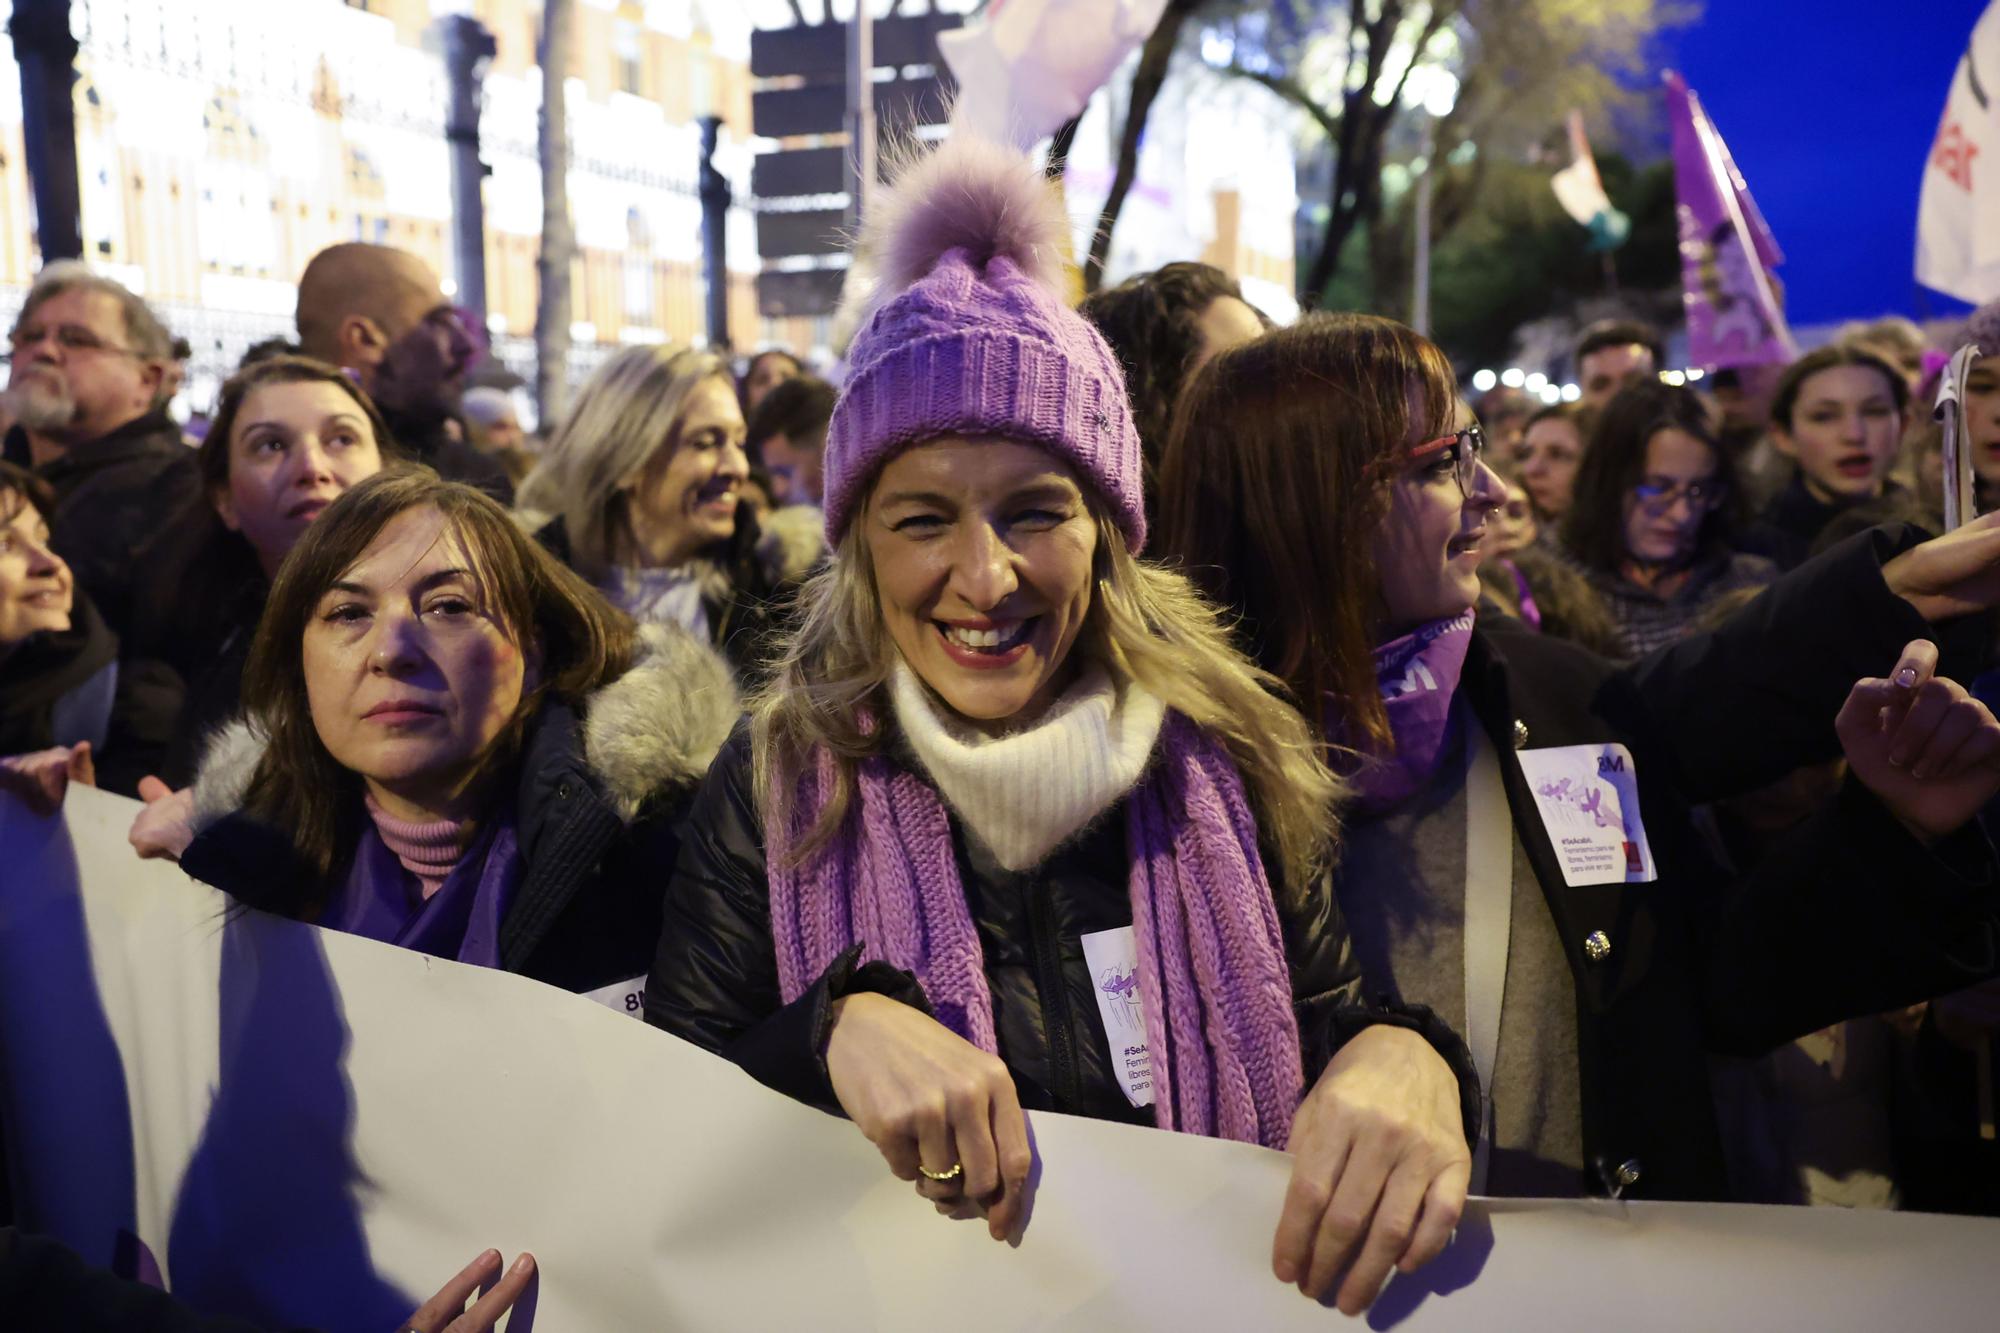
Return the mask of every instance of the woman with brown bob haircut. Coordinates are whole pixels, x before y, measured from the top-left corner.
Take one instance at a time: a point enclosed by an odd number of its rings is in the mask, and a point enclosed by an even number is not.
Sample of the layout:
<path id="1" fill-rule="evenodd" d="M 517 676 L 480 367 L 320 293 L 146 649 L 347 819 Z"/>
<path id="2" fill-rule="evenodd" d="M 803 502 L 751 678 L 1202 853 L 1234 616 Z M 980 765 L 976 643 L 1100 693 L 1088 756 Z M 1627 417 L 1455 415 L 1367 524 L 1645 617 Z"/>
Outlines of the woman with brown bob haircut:
<path id="1" fill-rule="evenodd" d="M 194 789 L 193 838 L 179 854 L 183 869 L 252 906 L 588 993 L 640 982 L 660 931 L 660 898 L 678 849 L 674 815 L 728 732 L 738 707 L 725 665 L 703 644 L 670 626 L 635 634 L 633 625 L 526 535 L 481 491 L 405 465 L 354 486 L 310 527 L 280 571 L 250 654 L 244 693 L 248 716 L 212 745 Z M 626 1007 L 623 991 L 597 997 Z"/>
<path id="2" fill-rule="evenodd" d="M 1474 611 L 1487 519 L 1504 494 L 1473 430 L 1453 430 L 1453 375 L 1438 348 L 1388 319 L 1345 315 L 1311 319 L 1220 355 L 1189 386 L 1162 468 L 1162 545 L 1216 601 L 1237 609 L 1252 656 L 1287 683 L 1354 788 L 1332 889 L 1353 931 L 1367 994 L 1433 1008 L 1468 1038 L 1485 1092 L 1471 1188 L 1489 1194 L 1726 1199 L 1728 1184 L 1706 1081 L 1707 1051 L 1762 1052 L 1828 1021 L 1977 980 L 1952 954 L 2000 923 L 2000 900 L 1982 881 L 1993 853 L 1966 825 L 2000 778 L 1967 762 L 2000 751 L 2000 723 L 1935 669 L 1916 600 L 1953 581 L 1937 573 L 1964 544 L 1916 548 L 1924 576 L 1867 537 L 1786 578 L 1719 631 L 1627 668 Z M 1845 750 L 1850 782 L 1748 877 L 1726 882 L 1693 832 L 1688 809 Z"/>

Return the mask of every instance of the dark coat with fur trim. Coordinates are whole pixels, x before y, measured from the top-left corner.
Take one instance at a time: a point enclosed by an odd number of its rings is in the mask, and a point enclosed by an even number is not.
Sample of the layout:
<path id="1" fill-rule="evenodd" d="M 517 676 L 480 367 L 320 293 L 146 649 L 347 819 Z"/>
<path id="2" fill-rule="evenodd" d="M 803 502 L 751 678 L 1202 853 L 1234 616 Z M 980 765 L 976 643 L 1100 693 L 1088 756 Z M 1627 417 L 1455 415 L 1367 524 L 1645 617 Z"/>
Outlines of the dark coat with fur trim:
<path id="1" fill-rule="evenodd" d="M 524 875 L 501 927 L 501 967 L 578 993 L 645 976 L 660 932 L 663 894 L 678 854 L 681 824 L 689 799 L 737 717 L 738 702 L 726 665 L 682 630 L 647 629 L 641 658 L 627 674 L 578 705 L 551 697 L 528 726 L 513 792 Z M 276 905 L 271 887 L 315 879 L 286 834 L 254 819 L 239 806 L 263 743 L 240 722 L 225 730 L 211 749 L 196 785 L 196 837 L 180 858 L 184 871 L 251 906 Z M 333 874 L 345 875 L 345 854 Z"/>
<path id="2" fill-rule="evenodd" d="M 710 551 L 702 597 L 714 644 L 747 685 L 758 684 L 768 674 L 775 645 L 789 627 L 792 595 L 825 553 L 819 511 L 798 505 L 777 510 L 760 527 L 746 503 L 739 505 L 735 535 Z M 558 515 L 534 530 L 535 539 L 572 569 L 578 568 L 565 520 Z"/>

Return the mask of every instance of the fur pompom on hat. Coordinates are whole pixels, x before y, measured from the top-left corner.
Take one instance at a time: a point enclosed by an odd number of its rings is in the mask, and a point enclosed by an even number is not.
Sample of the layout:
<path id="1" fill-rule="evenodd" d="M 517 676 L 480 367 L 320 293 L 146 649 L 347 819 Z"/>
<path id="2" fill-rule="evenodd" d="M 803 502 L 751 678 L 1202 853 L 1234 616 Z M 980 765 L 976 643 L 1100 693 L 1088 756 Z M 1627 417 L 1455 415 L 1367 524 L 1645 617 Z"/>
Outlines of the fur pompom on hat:
<path id="1" fill-rule="evenodd" d="M 1140 445 L 1117 359 L 1094 327 L 1065 303 L 1062 242 L 1069 223 L 1058 198 L 1031 160 L 1011 149 L 961 133 L 905 169 L 865 218 L 858 246 L 875 277 L 848 353 L 849 371 L 831 419 L 823 461 L 828 540 L 838 544 L 880 467 L 903 447 L 947 436 L 995 436 L 1040 445 L 1074 466 L 1110 505 L 1133 552 L 1145 541 Z"/>

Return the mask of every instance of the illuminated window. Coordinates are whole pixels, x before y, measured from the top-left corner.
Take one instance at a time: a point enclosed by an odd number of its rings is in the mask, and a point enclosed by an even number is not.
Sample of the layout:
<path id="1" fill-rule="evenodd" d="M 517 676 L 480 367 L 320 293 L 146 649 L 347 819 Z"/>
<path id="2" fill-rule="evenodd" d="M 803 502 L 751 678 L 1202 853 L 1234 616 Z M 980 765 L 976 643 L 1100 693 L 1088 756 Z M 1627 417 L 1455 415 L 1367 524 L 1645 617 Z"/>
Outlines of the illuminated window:
<path id="1" fill-rule="evenodd" d="M 620 18 L 614 22 L 613 48 L 618 70 L 618 86 L 621 91 L 637 96 L 644 96 L 642 30 L 639 24 L 627 19 Z"/>
<path id="2" fill-rule="evenodd" d="M 627 213 L 627 247 L 622 262 L 624 323 L 631 326 L 650 328 L 657 324 L 654 284 L 653 246 L 650 228 L 638 208 L 630 208 Z"/>

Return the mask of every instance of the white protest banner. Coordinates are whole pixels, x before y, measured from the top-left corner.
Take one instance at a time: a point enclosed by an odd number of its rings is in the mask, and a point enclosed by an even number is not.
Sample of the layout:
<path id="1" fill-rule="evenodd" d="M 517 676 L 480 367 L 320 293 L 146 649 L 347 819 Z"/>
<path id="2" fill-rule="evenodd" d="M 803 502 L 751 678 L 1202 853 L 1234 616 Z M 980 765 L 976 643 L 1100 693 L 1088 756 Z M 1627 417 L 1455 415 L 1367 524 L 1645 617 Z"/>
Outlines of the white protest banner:
<path id="1" fill-rule="evenodd" d="M 543 1270 L 535 1305 L 518 1330 L 1060 1328 L 1327 1330 L 1355 1326 L 1271 1279 L 1268 1253 L 1289 1159 L 1261 1149 L 1057 1116 L 1033 1117 L 1040 1176 L 1031 1219 L 1017 1248 L 991 1242 L 980 1224 L 943 1220 L 892 1176 L 852 1126 L 763 1090 L 728 1065 L 595 1003 L 516 978 L 244 912 L 164 864 L 136 862 L 123 839 L 134 805 L 82 788 L 59 819 L 39 819 L 0 799 L 0 1084 L 24 1224 L 51 1229 L 99 1263 L 111 1259 L 121 1229 L 142 1239 L 178 1295 L 205 1308 L 337 1329 L 388 1330 L 479 1249 L 533 1250 Z M 1836 1210 L 1527 1201 L 1475 1204 L 1447 1255 L 1413 1279 L 1395 1279 L 1368 1320 L 1372 1329 L 1990 1328 L 2000 1301 L 2000 1222 Z"/>
<path id="2" fill-rule="evenodd" d="M 1921 182 L 1914 277 L 1926 286 L 1978 305 L 2000 296 L 2000 177 L 1995 177 L 1995 156 L 2000 150 L 2000 40 L 2000 4 L 1990 4 L 1979 19 L 1954 70 L 1936 135 Z"/>

